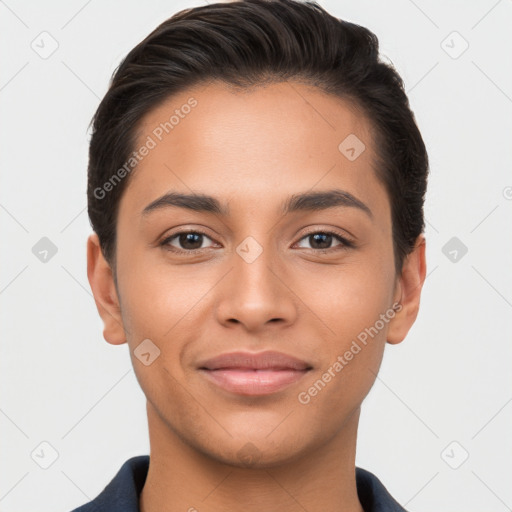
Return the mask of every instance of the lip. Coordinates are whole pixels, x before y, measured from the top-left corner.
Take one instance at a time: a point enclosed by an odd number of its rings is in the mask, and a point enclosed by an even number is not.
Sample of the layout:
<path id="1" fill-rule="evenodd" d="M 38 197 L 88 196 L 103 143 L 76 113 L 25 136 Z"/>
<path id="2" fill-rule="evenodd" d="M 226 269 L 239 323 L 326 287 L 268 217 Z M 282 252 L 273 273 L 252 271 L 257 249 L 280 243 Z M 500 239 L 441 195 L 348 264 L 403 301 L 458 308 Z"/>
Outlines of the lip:
<path id="1" fill-rule="evenodd" d="M 308 363 L 297 358 L 280 352 L 267 351 L 258 353 L 242 352 L 226 353 L 204 361 L 199 364 L 198 370 L 211 382 L 230 392 L 243 395 L 264 395 L 277 392 L 291 385 L 304 377 L 312 368 Z"/>

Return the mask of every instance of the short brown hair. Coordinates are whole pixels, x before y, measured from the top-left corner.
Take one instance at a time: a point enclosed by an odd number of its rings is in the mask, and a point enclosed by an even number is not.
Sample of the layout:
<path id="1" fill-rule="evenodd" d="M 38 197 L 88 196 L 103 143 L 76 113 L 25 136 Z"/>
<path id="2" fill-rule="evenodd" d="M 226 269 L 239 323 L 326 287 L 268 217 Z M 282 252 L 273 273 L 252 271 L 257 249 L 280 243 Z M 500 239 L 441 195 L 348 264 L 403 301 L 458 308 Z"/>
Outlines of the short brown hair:
<path id="1" fill-rule="evenodd" d="M 395 268 L 400 274 L 404 258 L 414 247 L 416 239 L 424 230 L 423 206 L 427 183 L 428 161 L 426 149 L 404 90 L 403 81 L 393 66 L 380 60 L 378 39 L 372 32 L 361 26 L 333 17 L 314 1 L 284 0 L 246 0 L 227 3 L 218 3 L 182 10 L 165 21 L 129 52 L 113 74 L 109 88 L 92 119 L 93 129 L 90 142 L 88 176 L 88 210 L 91 226 L 98 235 L 104 256 L 115 271 L 116 220 L 120 199 L 129 178 L 122 180 L 106 194 L 97 193 L 129 158 L 134 149 L 139 120 L 170 96 L 196 84 L 216 80 L 239 87 L 249 87 L 265 83 L 296 79 L 313 85 L 325 92 L 353 102 L 364 112 L 372 124 L 378 158 L 376 173 L 386 188 L 391 203 Z"/>

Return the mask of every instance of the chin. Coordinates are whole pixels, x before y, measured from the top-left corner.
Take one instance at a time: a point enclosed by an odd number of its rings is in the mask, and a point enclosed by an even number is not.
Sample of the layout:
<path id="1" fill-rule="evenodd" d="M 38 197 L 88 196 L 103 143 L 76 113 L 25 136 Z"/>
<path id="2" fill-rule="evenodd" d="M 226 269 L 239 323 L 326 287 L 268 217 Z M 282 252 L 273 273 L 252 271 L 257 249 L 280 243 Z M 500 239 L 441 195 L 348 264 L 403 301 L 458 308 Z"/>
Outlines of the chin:
<path id="1" fill-rule="evenodd" d="M 283 438 L 276 435 L 270 441 L 267 432 L 258 436 L 223 439 L 224 443 L 219 440 L 214 440 L 210 446 L 197 446 L 197 449 L 202 452 L 208 457 L 230 466 L 241 468 L 260 469 L 266 469 L 292 462 L 293 460 L 302 456 L 307 450 L 306 446 L 300 447 L 288 436 Z M 210 440 L 215 438 L 209 437 Z"/>

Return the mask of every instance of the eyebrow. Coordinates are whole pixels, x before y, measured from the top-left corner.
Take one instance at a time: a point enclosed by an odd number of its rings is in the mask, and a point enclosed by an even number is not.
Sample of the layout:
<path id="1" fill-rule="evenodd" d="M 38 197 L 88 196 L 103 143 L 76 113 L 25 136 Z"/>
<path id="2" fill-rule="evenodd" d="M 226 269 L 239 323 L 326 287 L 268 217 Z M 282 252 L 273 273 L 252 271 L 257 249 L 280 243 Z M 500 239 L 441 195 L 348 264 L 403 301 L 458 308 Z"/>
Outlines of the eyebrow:
<path id="1" fill-rule="evenodd" d="M 373 214 L 368 206 L 349 192 L 338 189 L 310 192 L 292 195 L 285 201 L 282 207 L 282 214 L 285 215 L 300 211 L 320 211 L 337 207 L 347 207 L 356 208 L 366 213 L 369 217 L 373 219 Z M 142 216 L 146 216 L 151 212 L 164 208 L 173 207 L 177 207 L 199 212 L 203 212 L 216 214 L 224 216 L 229 216 L 229 209 L 227 205 L 223 205 L 215 198 L 211 196 L 197 193 L 187 194 L 173 192 L 169 192 L 158 198 L 146 206 L 142 212 Z"/>

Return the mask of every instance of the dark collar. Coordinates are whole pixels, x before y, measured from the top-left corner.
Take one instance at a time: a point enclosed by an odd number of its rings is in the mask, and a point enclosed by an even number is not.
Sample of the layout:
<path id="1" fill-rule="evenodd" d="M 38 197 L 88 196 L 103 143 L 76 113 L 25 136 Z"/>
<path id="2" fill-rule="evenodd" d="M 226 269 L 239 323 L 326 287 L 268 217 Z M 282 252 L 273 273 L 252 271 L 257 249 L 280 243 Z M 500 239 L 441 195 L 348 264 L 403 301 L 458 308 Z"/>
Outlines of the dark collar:
<path id="1" fill-rule="evenodd" d="M 139 505 L 139 497 L 145 482 L 149 466 L 149 455 L 143 455 L 130 458 L 122 466 L 112 480 L 95 499 L 73 510 L 72 512 L 140 512 Z M 356 467 L 356 481 L 358 496 L 365 512 L 407 512 L 393 498 L 378 478 L 369 471 Z"/>

